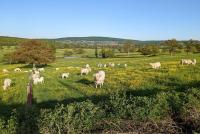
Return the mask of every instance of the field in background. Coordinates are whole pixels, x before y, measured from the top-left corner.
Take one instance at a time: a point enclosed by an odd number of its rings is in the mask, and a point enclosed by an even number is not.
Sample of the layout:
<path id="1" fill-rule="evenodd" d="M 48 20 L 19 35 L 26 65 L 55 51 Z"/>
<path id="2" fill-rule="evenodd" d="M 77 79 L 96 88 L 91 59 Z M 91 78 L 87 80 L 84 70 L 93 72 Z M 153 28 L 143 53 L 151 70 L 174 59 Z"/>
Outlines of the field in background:
<path id="1" fill-rule="evenodd" d="M 197 62 L 197 66 L 180 66 L 179 63 L 180 59 L 185 58 L 196 58 L 198 63 L 200 60 L 200 54 L 192 54 L 188 55 L 184 54 L 177 54 L 179 55 L 171 56 L 165 55 L 153 57 L 147 57 L 139 55 L 135 55 L 136 58 L 113 58 L 109 59 L 83 58 L 75 58 L 67 59 L 61 58 L 57 59 L 54 63 L 48 65 L 42 75 L 46 79 L 44 84 L 34 86 L 34 96 L 35 100 L 39 103 L 47 103 L 53 101 L 57 102 L 64 101 L 72 99 L 84 98 L 86 99 L 93 96 L 104 96 L 118 90 L 125 90 L 127 89 L 136 91 L 141 90 L 148 90 L 148 92 L 153 92 L 159 89 L 159 92 L 163 92 L 169 90 L 174 90 L 180 86 L 195 81 L 200 81 L 200 66 Z M 11 65 L 2 63 L 0 65 L 0 70 L 7 69 L 11 72 L 8 74 L 4 74 L 0 71 L 0 82 L 2 86 L 4 78 L 11 78 L 14 83 L 11 88 L 6 91 L 0 90 L 0 97 L 2 102 L 8 104 L 24 104 L 26 101 L 26 87 L 28 80 L 29 73 L 21 72 L 15 73 L 13 70 L 17 67 L 21 68 L 23 72 L 32 69 L 20 64 L 15 64 Z M 104 70 L 106 73 L 106 78 L 105 85 L 101 88 L 94 89 L 93 74 L 99 70 Z M 80 69 L 86 64 L 90 64 L 92 71 L 89 75 L 85 76 L 80 76 Z M 97 65 L 99 62 L 105 64 L 110 62 L 113 62 L 120 65 L 113 68 L 98 68 Z M 149 63 L 152 62 L 156 62 L 160 61 L 162 65 L 162 68 L 158 70 L 154 70 L 150 68 Z M 60 75 L 65 72 L 70 72 L 70 77 L 67 79 L 61 80 Z M 55 68 L 60 68 L 60 70 L 56 72 Z M 126 69 L 123 64 L 127 64 L 128 66 Z M 61 50 L 58 50 L 60 54 Z M 90 52 L 88 50 L 88 55 Z"/>
<path id="2" fill-rule="evenodd" d="M 64 49 L 58 49 L 56 53 L 56 61 L 45 67 L 45 71 L 41 73 L 45 80 L 43 84 L 33 86 L 34 104 L 32 107 L 27 107 L 26 102 L 27 97 L 26 88 L 30 74 L 23 71 L 29 71 L 33 67 L 23 64 L 6 64 L 0 61 L 0 70 L 6 69 L 10 71 L 7 75 L 0 71 L 0 123 L 1 133 L 8 133 L 16 129 L 20 133 L 29 133 L 39 131 L 42 133 L 52 131 L 48 133 L 57 133 L 57 125 L 64 131 L 69 130 L 73 133 L 88 133 L 94 131 L 115 130 L 118 132 L 132 132 L 142 129 L 148 132 L 152 129 L 156 133 L 179 133 L 180 131 L 189 132 L 195 131 L 199 132 L 198 122 L 200 118 L 199 92 L 200 84 L 200 54 L 190 54 L 180 53 L 173 56 L 166 54 L 150 57 L 141 55 L 138 53 L 131 53 L 128 58 L 127 53 L 116 53 L 117 58 L 94 58 L 94 50 L 90 49 L 86 49 L 84 55 L 73 55 L 69 58 L 63 58 Z M 100 70 L 104 70 L 106 74 L 104 86 L 96 89 L 94 85 L 93 74 Z M 180 60 L 185 58 L 192 59 L 197 59 L 197 66 L 180 65 Z M 85 64 L 89 64 L 93 71 L 87 75 L 80 76 L 80 70 Z M 10 78 L 13 82 L 11 87 L 5 91 L 1 88 L 5 78 Z M 162 65 L 158 70 L 151 69 L 149 63 L 160 61 Z M 98 63 L 107 64 L 111 62 L 115 63 L 115 67 L 100 68 L 96 67 Z M 1 56 L 6 53 L 14 50 L 14 47 L 4 48 Z M 69 78 L 65 79 L 61 79 L 61 73 L 70 73 Z M 14 72 L 13 70 L 18 67 L 21 68 L 23 72 Z M 63 123 L 63 119 L 66 122 L 70 122 L 70 126 Z M 155 126 L 145 126 L 149 123 Z M 124 63 L 129 66 L 124 68 Z M 57 72 L 56 68 L 61 68 Z M 134 128 L 129 128 L 130 124 Z M 89 58 L 80 58 L 82 57 L 91 57 Z"/>

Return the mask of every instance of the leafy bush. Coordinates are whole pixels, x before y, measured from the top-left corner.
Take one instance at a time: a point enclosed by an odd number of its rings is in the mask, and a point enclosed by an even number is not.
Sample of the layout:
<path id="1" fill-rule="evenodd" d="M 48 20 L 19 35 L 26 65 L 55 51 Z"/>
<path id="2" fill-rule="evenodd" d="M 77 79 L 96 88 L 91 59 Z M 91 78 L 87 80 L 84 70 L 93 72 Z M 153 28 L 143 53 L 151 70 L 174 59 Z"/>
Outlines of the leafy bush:
<path id="1" fill-rule="evenodd" d="M 159 54 L 159 46 L 153 45 L 147 45 L 142 48 L 140 48 L 139 52 L 143 53 L 141 54 L 144 55 L 149 55 L 154 56 Z"/>
<path id="2" fill-rule="evenodd" d="M 89 131 L 90 130 L 95 128 L 95 125 L 98 121 L 104 115 L 102 110 L 100 110 L 100 108 L 96 106 L 90 101 L 86 101 L 78 103 L 73 103 L 66 106 L 66 107 L 62 105 L 57 105 L 53 111 L 47 110 L 43 110 L 41 114 L 40 125 L 41 129 L 40 130 L 41 133 L 58 133 L 56 132 L 63 133 L 84 133 Z"/>
<path id="3" fill-rule="evenodd" d="M 85 53 L 84 49 L 80 48 L 75 48 L 77 49 L 73 49 L 73 53 L 76 54 L 81 54 Z"/>
<path id="4" fill-rule="evenodd" d="M 73 54 L 72 50 L 65 50 L 64 55 L 65 56 L 69 56 L 73 55 Z"/>
<path id="5" fill-rule="evenodd" d="M 18 124 L 17 123 L 17 118 L 15 113 L 13 112 L 12 116 L 6 121 L 5 119 L 1 119 L 0 117 L 0 133 L 3 134 L 15 134 L 16 133 Z"/>

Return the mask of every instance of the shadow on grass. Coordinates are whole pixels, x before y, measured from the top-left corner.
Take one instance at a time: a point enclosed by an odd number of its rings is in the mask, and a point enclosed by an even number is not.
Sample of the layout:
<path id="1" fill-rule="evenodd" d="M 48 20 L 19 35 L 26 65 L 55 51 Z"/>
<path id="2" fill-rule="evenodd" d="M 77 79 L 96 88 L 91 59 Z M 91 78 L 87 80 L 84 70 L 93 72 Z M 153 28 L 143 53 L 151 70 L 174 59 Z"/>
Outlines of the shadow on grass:
<path id="1" fill-rule="evenodd" d="M 93 82 L 88 80 L 88 79 L 83 78 L 83 79 L 76 81 L 76 83 L 79 83 L 87 85 L 92 85 L 93 83 Z"/>
<path id="2" fill-rule="evenodd" d="M 29 130 L 31 131 L 26 133 L 30 133 L 32 132 L 36 133 L 39 133 L 39 129 L 37 128 L 38 122 L 37 120 L 40 116 L 40 109 L 46 109 L 46 108 L 50 109 L 54 109 L 56 105 L 61 104 L 67 105 L 71 103 L 77 102 L 81 102 L 86 100 L 90 100 L 95 104 L 109 100 L 110 96 L 110 94 L 104 95 L 95 95 L 87 96 L 82 92 L 76 88 L 72 85 L 64 82 L 63 81 L 59 81 L 61 84 L 65 86 L 73 92 L 75 92 L 80 95 L 82 96 L 78 98 L 68 98 L 61 100 L 50 100 L 45 102 L 35 103 L 32 107 L 27 107 L 26 104 L 6 104 L 0 103 L 0 117 L 2 118 L 6 118 L 10 116 L 13 110 L 13 109 L 17 109 L 20 118 L 17 120 L 18 124 L 17 133 L 23 133 L 23 128 L 34 128 L 34 130 Z M 167 78 L 160 79 L 162 78 L 157 78 L 153 79 L 159 84 L 163 84 L 165 85 L 170 89 L 168 90 L 163 90 L 157 87 L 151 87 L 132 89 L 125 89 L 127 95 L 135 96 L 136 97 L 138 96 L 153 97 L 158 94 L 162 92 L 169 92 L 173 91 L 180 92 L 184 92 L 188 91 L 189 88 L 200 88 L 200 81 L 193 81 L 186 83 L 175 77 L 167 77 Z M 90 84 L 90 81 L 84 79 L 77 82 L 80 82 L 78 83 Z M 24 125 L 24 126 L 20 123 L 23 122 L 28 123 Z M 33 108 L 36 107 L 36 110 Z M 32 125 L 31 127 L 28 125 Z M 28 130 L 30 129 L 25 129 Z"/>
<path id="3" fill-rule="evenodd" d="M 24 65 L 20 67 L 22 68 L 33 68 L 33 65 L 31 64 L 24 64 Z M 39 68 L 44 67 L 44 68 L 49 67 L 53 67 L 50 65 L 38 65 L 35 67 Z"/>

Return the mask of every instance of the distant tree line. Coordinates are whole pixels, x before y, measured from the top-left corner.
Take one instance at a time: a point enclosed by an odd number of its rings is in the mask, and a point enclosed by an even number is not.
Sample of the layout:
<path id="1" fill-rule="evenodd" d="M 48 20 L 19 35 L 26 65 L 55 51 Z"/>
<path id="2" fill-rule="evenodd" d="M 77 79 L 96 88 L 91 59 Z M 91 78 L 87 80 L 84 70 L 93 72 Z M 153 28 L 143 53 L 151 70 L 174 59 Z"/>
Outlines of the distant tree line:
<path id="1" fill-rule="evenodd" d="M 172 39 L 164 41 L 160 41 L 159 43 L 154 43 L 154 45 L 152 41 L 150 45 L 150 43 L 140 44 L 136 44 L 138 43 L 131 40 L 128 40 L 124 42 L 113 42 L 109 44 L 106 44 L 106 42 L 97 42 L 92 45 L 91 44 L 87 44 L 87 42 L 61 42 L 54 40 L 48 40 L 40 39 L 42 40 L 37 40 L 35 41 L 39 42 L 44 45 L 49 46 L 53 49 L 66 49 L 64 52 L 64 56 L 70 56 L 74 54 L 82 54 L 85 52 L 84 49 L 93 49 L 94 51 L 94 56 L 98 58 L 108 58 L 115 57 L 117 52 L 118 53 L 125 53 L 128 57 L 132 56 L 129 54 L 134 53 L 139 53 L 143 55 L 152 56 L 154 56 L 165 53 L 166 55 L 167 53 L 172 56 L 176 54 L 176 53 L 185 52 L 188 54 L 191 53 L 199 53 L 200 51 L 200 42 L 195 40 L 183 41 L 177 41 L 176 39 Z M 21 49 L 20 45 L 28 42 L 32 41 L 27 39 L 11 38 L 7 37 L 2 38 L 1 36 L 0 41 L 0 50 L 4 49 L 3 45 L 8 47 L 11 46 L 17 46 L 15 47 L 18 51 Z M 10 55 L 5 58 L 11 62 L 17 61 L 13 58 L 17 56 L 16 55 L 13 57 Z"/>
<path id="2" fill-rule="evenodd" d="M 111 57 L 115 57 L 115 53 L 117 49 L 120 53 L 127 53 L 127 57 L 128 55 L 129 57 L 130 53 L 137 52 L 141 53 L 143 55 L 154 56 L 159 55 L 159 54 L 168 52 L 171 56 L 175 55 L 176 53 L 185 52 L 188 54 L 191 53 L 200 53 L 200 42 L 198 41 L 192 40 L 179 42 L 175 39 L 170 39 L 172 40 L 167 40 L 162 42 L 159 44 L 152 44 L 138 45 L 131 41 L 127 41 L 122 44 L 118 45 L 110 45 L 106 46 L 106 45 L 102 47 L 103 46 L 95 46 L 95 56 L 98 57 L 106 58 Z M 100 51 L 97 49 L 101 49 Z"/>

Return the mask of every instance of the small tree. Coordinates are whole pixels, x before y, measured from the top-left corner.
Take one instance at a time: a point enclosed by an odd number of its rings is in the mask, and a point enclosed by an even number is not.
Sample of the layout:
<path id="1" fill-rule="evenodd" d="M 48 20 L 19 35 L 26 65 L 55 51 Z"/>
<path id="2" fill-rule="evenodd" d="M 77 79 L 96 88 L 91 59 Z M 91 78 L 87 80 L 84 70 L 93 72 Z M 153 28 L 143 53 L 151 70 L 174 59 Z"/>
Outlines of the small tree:
<path id="1" fill-rule="evenodd" d="M 104 47 L 103 46 L 101 52 L 102 58 L 106 58 L 106 52 Z"/>
<path id="2" fill-rule="evenodd" d="M 74 54 L 83 54 L 85 51 L 81 48 L 75 48 L 73 51 Z"/>
<path id="3" fill-rule="evenodd" d="M 95 49 L 95 56 L 97 59 L 99 55 L 98 54 L 98 46 L 96 44 Z"/>
<path id="4" fill-rule="evenodd" d="M 115 57 L 115 54 L 113 50 L 111 49 L 107 49 L 105 52 L 105 58 L 111 58 Z"/>
<path id="5" fill-rule="evenodd" d="M 26 42 L 21 45 L 13 52 L 9 54 L 10 59 L 12 59 L 12 62 L 16 62 L 25 63 L 36 65 L 45 64 L 52 62 L 55 60 L 55 50 L 48 45 L 44 44 L 41 43 L 41 42 L 33 40 Z"/>
<path id="6" fill-rule="evenodd" d="M 184 49 L 187 54 L 187 55 L 191 52 L 195 53 L 194 52 L 196 51 L 195 42 L 192 40 L 190 40 L 184 43 L 185 45 L 185 49 Z"/>
<path id="7" fill-rule="evenodd" d="M 64 57 L 73 55 L 73 54 L 72 50 L 70 50 L 66 49 L 64 52 Z"/>
<path id="8" fill-rule="evenodd" d="M 155 55 L 159 54 L 160 50 L 159 52 L 160 49 L 158 45 L 152 45 L 151 48 L 151 55 L 155 56 Z"/>
<path id="9" fill-rule="evenodd" d="M 173 40 L 168 40 L 164 42 L 168 47 L 169 52 L 172 57 L 173 53 L 175 53 L 178 47 L 178 41 L 177 43 L 176 39 L 171 39 Z"/>
<path id="10" fill-rule="evenodd" d="M 126 41 L 123 46 L 124 53 L 125 51 L 129 57 L 129 54 L 132 50 L 132 52 L 135 51 L 135 46 L 132 41 Z"/>
<path id="11" fill-rule="evenodd" d="M 139 51 L 143 54 L 141 55 L 149 55 L 154 56 L 158 54 L 159 52 L 159 46 L 155 45 L 147 45 L 142 48 L 141 47 Z"/>

